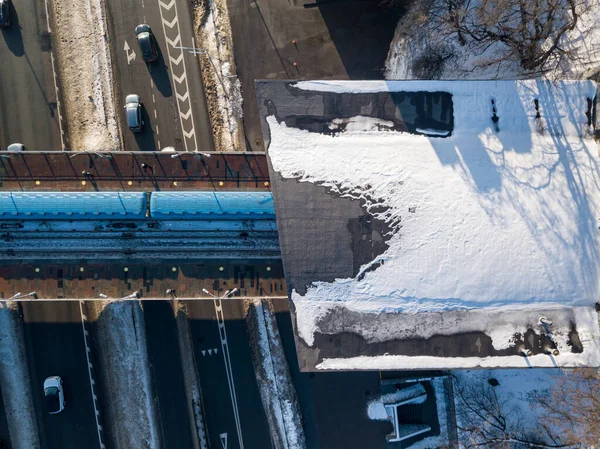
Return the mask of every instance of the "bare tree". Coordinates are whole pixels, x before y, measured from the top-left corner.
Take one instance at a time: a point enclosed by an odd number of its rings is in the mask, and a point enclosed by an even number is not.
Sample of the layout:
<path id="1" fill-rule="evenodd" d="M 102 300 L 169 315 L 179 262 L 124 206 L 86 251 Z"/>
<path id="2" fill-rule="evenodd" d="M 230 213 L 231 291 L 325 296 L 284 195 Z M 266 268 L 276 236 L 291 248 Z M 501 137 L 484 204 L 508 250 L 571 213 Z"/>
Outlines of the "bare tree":
<path id="1" fill-rule="evenodd" d="M 505 393 L 500 397 L 491 379 L 487 382 L 466 382 L 455 377 L 455 389 L 457 426 L 461 434 L 461 443 L 466 449 L 477 448 L 508 449 L 545 449 L 570 448 L 574 445 L 562 437 L 561 432 L 542 422 L 525 425 L 527 419 L 521 407 L 517 406 L 515 400 L 509 393 Z"/>
<path id="2" fill-rule="evenodd" d="M 543 409 L 543 418 L 549 426 L 560 431 L 566 440 L 577 442 L 579 446 L 587 448 L 600 447 L 600 376 L 598 370 L 589 368 L 580 368 L 569 370 L 564 370 L 563 375 L 559 376 L 549 394 L 536 394 L 534 398 L 535 404 Z"/>
<path id="3" fill-rule="evenodd" d="M 441 0 L 446 16 L 446 21 L 454 32 L 458 33 L 459 42 L 463 45 L 467 44 L 467 39 L 477 49 L 482 52 L 497 44 L 502 44 L 505 51 L 500 50 L 499 57 L 487 61 L 489 65 L 516 57 L 523 69 L 530 72 L 543 71 L 558 63 L 562 57 L 571 57 L 569 50 L 563 46 L 565 34 L 576 27 L 580 0 Z"/>

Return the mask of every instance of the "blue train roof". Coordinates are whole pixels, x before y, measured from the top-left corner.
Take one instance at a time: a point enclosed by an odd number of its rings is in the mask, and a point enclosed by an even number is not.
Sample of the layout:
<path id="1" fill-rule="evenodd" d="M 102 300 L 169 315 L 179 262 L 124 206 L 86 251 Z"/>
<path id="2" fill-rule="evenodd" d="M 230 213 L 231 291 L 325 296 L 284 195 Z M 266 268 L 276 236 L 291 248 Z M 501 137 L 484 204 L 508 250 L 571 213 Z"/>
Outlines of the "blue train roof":
<path id="1" fill-rule="evenodd" d="M 146 217 L 146 194 L 141 192 L 10 192 L 0 192 L 0 219 L 95 219 L 102 218 L 137 219 Z"/>
<path id="2" fill-rule="evenodd" d="M 223 192 L 201 191 L 189 191 L 185 192 L 153 192 L 150 201 L 151 217 L 156 218 L 204 219 L 211 218 L 257 218 L 274 219 L 275 213 L 273 198 L 271 192 Z"/>

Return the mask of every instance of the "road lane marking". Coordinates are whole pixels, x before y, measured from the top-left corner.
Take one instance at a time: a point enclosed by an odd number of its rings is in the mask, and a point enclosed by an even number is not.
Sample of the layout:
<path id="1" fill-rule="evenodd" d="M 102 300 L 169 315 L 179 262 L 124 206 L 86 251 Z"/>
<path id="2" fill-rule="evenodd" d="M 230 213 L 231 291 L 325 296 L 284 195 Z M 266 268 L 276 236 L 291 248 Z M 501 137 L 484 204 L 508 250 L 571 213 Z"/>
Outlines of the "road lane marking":
<path id="1" fill-rule="evenodd" d="M 152 97 L 153 103 L 155 103 L 156 102 L 154 93 L 153 92 Z"/>
<path id="2" fill-rule="evenodd" d="M 186 77 L 186 73 L 185 72 L 179 77 L 172 73 L 173 80 L 177 82 L 177 84 L 181 84 L 182 82 Z"/>
<path id="3" fill-rule="evenodd" d="M 93 367 L 90 358 L 91 349 L 89 345 L 88 338 L 89 333 L 86 328 L 85 323 L 87 318 L 83 310 L 83 301 L 79 301 L 79 305 L 83 332 L 84 343 L 86 350 L 86 356 L 88 367 L 88 373 L 90 385 L 97 429 L 98 439 L 100 449 L 105 449 L 105 446 L 103 442 L 102 431 L 102 427 L 100 423 L 100 415 L 97 404 L 97 397 L 94 391 L 95 383 L 92 372 Z"/>
<path id="4" fill-rule="evenodd" d="M 156 120 L 157 116 L 157 112 L 158 111 L 154 110 L 154 117 Z"/>
<path id="5" fill-rule="evenodd" d="M 239 414 L 236 394 L 233 376 L 231 362 L 223 312 L 220 298 L 213 300 L 216 314 L 220 340 L 221 344 L 230 394 L 236 427 L 239 443 L 239 448 L 244 449 L 241 427 L 239 418 Z"/>
<path id="6" fill-rule="evenodd" d="M 156 127 L 156 134 L 159 135 L 159 128 L 157 124 Z"/>
<path id="7" fill-rule="evenodd" d="M 173 40 L 172 40 L 165 36 L 166 38 L 167 44 L 173 46 L 171 47 L 175 47 L 177 46 L 181 43 L 181 39 L 180 35 L 176 35 L 178 36 Z"/>
<path id="8" fill-rule="evenodd" d="M 179 111 L 181 129 L 184 136 L 184 145 L 186 151 L 197 151 L 197 142 L 194 125 L 193 111 L 189 120 L 185 124 L 182 117 L 182 110 L 187 111 L 192 111 L 192 106 L 191 100 L 189 96 L 189 88 L 187 77 L 185 60 L 183 50 L 175 47 L 174 43 L 178 43 L 182 42 L 176 2 L 172 0 L 168 3 L 160 0 L 157 0 L 160 14 L 163 31 L 167 44 L 166 48 L 173 82 L 173 89 L 176 94 L 178 113 Z M 188 140 L 193 141 L 193 148 Z M 164 16 L 168 14 L 167 18 Z"/>
<path id="9" fill-rule="evenodd" d="M 219 435 L 220 439 L 223 449 L 227 449 L 227 442 L 228 434 L 226 433 L 222 433 Z"/>
<path id="10" fill-rule="evenodd" d="M 169 21 L 163 18 L 162 17 L 162 21 L 163 25 L 165 25 L 170 28 L 172 28 L 177 24 L 178 20 L 177 14 L 172 21 Z"/>
<path id="11" fill-rule="evenodd" d="M 167 11 L 171 9 L 175 3 L 175 0 L 173 0 L 168 4 L 165 3 L 160 0 L 159 1 L 159 5 Z"/>
<path id="12" fill-rule="evenodd" d="M 175 65 L 179 65 L 182 61 L 184 55 L 182 51 L 179 56 L 180 57 L 174 58 L 171 56 L 169 56 L 170 61 Z"/>
<path id="13" fill-rule="evenodd" d="M 183 114 L 180 112 L 181 117 L 185 120 L 186 120 L 190 117 L 191 117 L 192 110 L 190 108 L 186 114 Z"/>
<path id="14" fill-rule="evenodd" d="M 180 94 L 176 93 L 177 98 L 182 102 L 184 102 L 189 98 L 189 94 L 187 91 L 183 94 L 185 95 L 178 95 Z"/>
<path id="15" fill-rule="evenodd" d="M 130 49 L 129 45 L 128 45 L 127 41 L 125 41 L 123 50 L 124 50 L 127 56 L 127 62 L 129 66 L 131 62 L 132 61 L 136 59 L 136 54 L 133 49 Z M 131 54 L 129 51 L 131 50 Z"/>

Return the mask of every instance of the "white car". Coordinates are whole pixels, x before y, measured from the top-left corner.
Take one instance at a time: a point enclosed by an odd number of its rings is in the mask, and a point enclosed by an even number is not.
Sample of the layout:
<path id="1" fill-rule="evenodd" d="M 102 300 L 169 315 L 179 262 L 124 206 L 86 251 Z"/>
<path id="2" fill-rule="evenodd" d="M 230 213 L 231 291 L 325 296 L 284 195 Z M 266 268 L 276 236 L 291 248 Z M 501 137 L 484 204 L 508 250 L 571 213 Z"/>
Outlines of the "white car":
<path id="1" fill-rule="evenodd" d="M 56 414 L 64 410 L 66 403 L 64 398 L 63 385 L 62 379 L 58 376 L 50 376 L 44 382 L 44 392 L 46 407 L 49 414 Z"/>

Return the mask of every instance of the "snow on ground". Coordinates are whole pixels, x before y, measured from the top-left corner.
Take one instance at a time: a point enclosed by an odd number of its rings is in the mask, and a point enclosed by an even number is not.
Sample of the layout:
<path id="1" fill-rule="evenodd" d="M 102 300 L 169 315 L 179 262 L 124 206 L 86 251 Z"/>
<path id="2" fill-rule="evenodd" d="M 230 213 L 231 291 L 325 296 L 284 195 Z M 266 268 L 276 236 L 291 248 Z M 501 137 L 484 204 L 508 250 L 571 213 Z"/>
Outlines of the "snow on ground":
<path id="1" fill-rule="evenodd" d="M 199 3 L 195 10 L 195 25 L 198 47 L 202 47 L 205 51 L 201 57 L 202 72 L 208 101 L 209 112 L 215 143 L 215 148 L 220 151 L 233 151 L 245 148 L 243 129 L 239 125 L 243 115 L 241 85 L 236 72 L 231 29 L 226 0 L 208 0 Z"/>
<path id="2" fill-rule="evenodd" d="M 17 303 L 13 303 L 2 301 L 0 305 L 0 384 L 12 448 L 17 449 L 41 449 L 29 375 L 20 308 Z"/>
<path id="3" fill-rule="evenodd" d="M 97 340 L 101 371 L 105 385 L 109 386 L 111 393 L 111 399 L 107 404 L 109 420 L 107 424 L 111 429 L 110 433 L 117 448 L 126 448 L 141 447 L 149 449 L 156 449 L 160 447 L 158 434 L 159 424 L 157 406 L 154 399 L 146 341 L 143 312 L 139 301 L 113 300 L 105 303 L 97 321 Z"/>
<path id="4" fill-rule="evenodd" d="M 455 400 L 458 428 L 464 427 L 468 424 L 464 422 L 466 410 L 460 410 L 464 405 L 458 397 L 460 388 L 464 388 L 471 393 L 483 388 L 492 389 L 498 399 L 499 410 L 506 419 L 506 428 L 512 430 L 521 429 L 520 433 L 534 432 L 539 428 L 540 417 L 543 410 L 531 399 L 535 394 L 543 394 L 550 391 L 557 378 L 562 375 L 560 369 L 537 369 L 533 370 L 511 369 L 501 369 L 499 370 L 474 370 L 458 371 L 454 373 L 455 379 Z M 498 381 L 498 385 L 492 388 L 488 382 L 490 378 Z M 459 441 L 464 441 L 464 437 L 459 432 Z M 491 408 L 495 405 L 488 402 L 487 406 Z M 469 405 L 474 406 L 469 399 Z"/>
<path id="5" fill-rule="evenodd" d="M 120 139 L 114 104 L 111 63 L 103 5 L 100 0 L 52 0 L 51 4 L 54 40 L 58 61 L 62 91 L 64 99 L 67 128 L 70 142 L 70 149 L 78 151 L 90 151 L 115 150 L 120 148 Z"/>
<path id="6" fill-rule="evenodd" d="M 344 130 L 333 137 L 289 127 L 268 116 L 271 138 L 269 153 L 274 170 L 284 177 L 323 185 L 336 194 L 361 200 L 376 219 L 385 220 L 393 227 L 388 250 L 360 270 L 357 278 L 313 283 L 304 297 L 293 290 L 299 336 L 311 346 L 317 321 L 333 307 L 342 305 L 350 310 L 375 313 L 388 312 L 412 313 L 488 307 L 521 309 L 550 306 L 591 306 L 599 298 L 600 244 L 598 233 L 600 170 L 598 151 L 586 115 L 587 99 L 596 96 L 596 85 L 591 82 L 498 81 L 492 82 L 360 82 L 321 81 L 296 83 L 296 88 L 329 92 L 446 91 L 454 96 L 454 129 L 451 137 L 443 138 L 375 130 Z M 577 325 L 598 339 L 597 318 Z M 493 131 L 491 99 L 496 101 L 500 132 Z M 536 118 L 534 99 L 539 100 L 541 118 Z M 380 262 L 384 262 L 371 271 L 366 270 Z"/>
<path id="7" fill-rule="evenodd" d="M 449 39 L 446 33 L 439 32 L 448 26 L 433 17 L 423 20 L 419 18 L 420 2 L 415 2 L 415 7 L 398 23 L 386 63 L 385 78 L 390 80 L 403 79 L 414 79 L 419 77 L 417 73 L 413 73 L 415 63 L 421 55 L 431 54 L 432 49 L 444 48 L 454 53 L 455 57 L 449 60 L 438 77 L 444 79 L 512 79 L 522 77 L 523 70 L 513 60 L 500 65 L 496 64 L 488 67 L 478 67 L 482 62 L 495 58 L 499 52 L 506 49 L 501 45 L 493 45 L 483 53 L 474 51 L 470 46 L 461 46 L 458 42 L 457 35 L 453 33 Z M 579 18 L 576 28 L 567 33 L 560 46 L 574 54 L 571 62 L 564 61 L 553 71 L 545 75 L 551 79 L 584 79 L 600 71 L 600 16 L 597 12 L 600 8 L 600 0 L 583 0 L 578 8 Z"/>
<path id="8" fill-rule="evenodd" d="M 248 325 L 251 331 L 252 345 L 258 352 L 253 355 L 255 366 L 255 371 L 263 404 L 268 418 L 272 438 L 275 446 L 285 449 L 301 449 L 306 447 L 301 415 L 298 401 L 279 334 L 275 318 L 268 305 L 259 299 L 255 299 L 250 305 L 250 309 L 247 317 Z"/>

